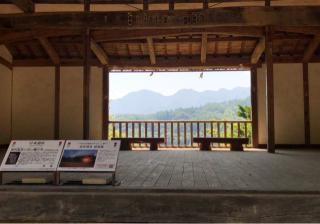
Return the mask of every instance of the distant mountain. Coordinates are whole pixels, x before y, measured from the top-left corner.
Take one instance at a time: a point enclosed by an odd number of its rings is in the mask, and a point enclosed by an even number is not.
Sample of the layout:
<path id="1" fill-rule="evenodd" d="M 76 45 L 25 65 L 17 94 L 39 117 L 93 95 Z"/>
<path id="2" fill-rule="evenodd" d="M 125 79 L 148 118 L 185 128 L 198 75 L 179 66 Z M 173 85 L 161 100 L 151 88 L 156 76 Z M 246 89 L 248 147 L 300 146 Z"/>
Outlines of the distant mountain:
<path id="1" fill-rule="evenodd" d="M 124 114 L 114 115 L 113 119 L 118 120 L 242 120 L 237 113 L 238 109 L 238 105 L 245 105 L 250 106 L 250 97 L 246 97 L 248 98 L 234 100 L 223 102 L 215 103 L 211 103 L 198 107 L 182 108 L 171 110 L 162 111 L 150 114 Z"/>
<path id="2" fill-rule="evenodd" d="M 238 87 L 230 90 L 225 89 L 221 89 L 216 91 L 207 91 L 199 92 L 189 89 L 185 89 L 179 91 L 173 95 L 169 96 L 165 96 L 153 91 L 145 90 L 130 93 L 127 95 L 119 99 L 111 101 L 110 110 L 111 114 L 115 115 L 120 114 L 149 114 L 167 110 L 172 110 L 180 108 L 199 107 L 209 103 L 216 103 L 239 99 L 247 98 L 250 94 L 250 88 Z"/>

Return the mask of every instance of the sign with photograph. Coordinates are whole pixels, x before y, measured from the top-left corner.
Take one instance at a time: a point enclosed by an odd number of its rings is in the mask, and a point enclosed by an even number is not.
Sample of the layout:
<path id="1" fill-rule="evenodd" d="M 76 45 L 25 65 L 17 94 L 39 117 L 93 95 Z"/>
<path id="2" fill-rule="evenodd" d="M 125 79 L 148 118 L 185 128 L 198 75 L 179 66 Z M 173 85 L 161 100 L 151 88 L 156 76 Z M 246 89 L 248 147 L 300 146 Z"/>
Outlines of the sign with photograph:
<path id="1" fill-rule="evenodd" d="M 110 141 L 104 140 L 67 140 L 61 158 L 58 169 L 58 171 L 95 171 L 114 172 L 116 168 L 120 146 L 120 141 L 116 141 L 114 140 Z"/>
<path id="2" fill-rule="evenodd" d="M 36 140 L 28 141 L 18 140 L 16 141 L 11 141 L 10 145 L 2 162 L 0 170 L 3 171 L 56 171 L 61 154 L 62 153 L 65 141 L 63 140 Z"/>

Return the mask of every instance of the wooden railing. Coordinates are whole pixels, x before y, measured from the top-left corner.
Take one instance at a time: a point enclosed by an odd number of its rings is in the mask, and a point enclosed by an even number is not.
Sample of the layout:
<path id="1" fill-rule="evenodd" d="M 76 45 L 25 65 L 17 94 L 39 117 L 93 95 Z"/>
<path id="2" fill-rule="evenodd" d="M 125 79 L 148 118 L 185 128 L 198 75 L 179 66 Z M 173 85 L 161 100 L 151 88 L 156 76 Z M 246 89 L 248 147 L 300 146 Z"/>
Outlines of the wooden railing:
<path id="1" fill-rule="evenodd" d="M 171 148 L 189 148 L 198 147 L 198 144 L 192 142 L 193 137 L 249 137 L 249 144 L 245 147 L 251 147 L 252 141 L 252 121 L 182 121 L 177 121 L 110 121 L 109 126 L 109 132 L 112 137 L 164 137 L 166 142 L 158 147 Z M 229 147 L 225 144 L 218 144 L 214 147 Z M 141 144 L 136 144 L 135 147 L 144 147 L 147 145 Z"/>

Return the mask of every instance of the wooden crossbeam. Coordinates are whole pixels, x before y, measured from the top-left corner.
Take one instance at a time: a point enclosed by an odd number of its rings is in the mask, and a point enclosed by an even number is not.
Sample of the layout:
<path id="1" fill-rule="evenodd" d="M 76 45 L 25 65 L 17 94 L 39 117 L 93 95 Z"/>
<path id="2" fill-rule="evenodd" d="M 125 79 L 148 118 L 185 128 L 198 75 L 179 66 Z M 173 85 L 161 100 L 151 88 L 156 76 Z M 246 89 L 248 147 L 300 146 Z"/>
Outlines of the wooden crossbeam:
<path id="1" fill-rule="evenodd" d="M 155 65 L 156 63 L 156 59 L 154 47 L 153 40 L 151 37 L 147 37 L 147 42 L 149 53 L 150 61 L 151 65 Z"/>
<path id="2" fill-rule="evenodd" d="M 318 48 L 320 43 L 320 36 L 315 36 L 314 39 L 312 39 L 304 53 L 303 60 L 303 62 L 307 63 L 307 62 L 311 61 L 310 60 L 313 56 L 315 52 Z"/>
<path id="3" fill-rule="evenodd" d="M 47 38 L 40 37 L 39 39 L 38 37 L 38 39 L 42 46 L 45 50 L 54 64 L 57 65 L 61 64 L 60 63 L 60 58 L 57 52 Z"/>
<path id="4" fill-rule="evenodd" d="M 13 4 L 14 4 L 20 9 L 24 12 L 27 13 L 33 13 L 35 10 L 35 6 L 33 1 L 31 0 L 11 0 Z"/>
<path id="5" fill-rule="evenodd" d="M 201 51 L 201 63 L 204 64 L 206 63 L 207 52 L 207 48 L 208 44 L 207 43 L 208 40 L 207 35 L 208 37 L 207 33 L 203 33 L 202 36 Z"/>
<path id="6" fill-rule="evenodd" d="M 104 65 L 108 65 L 109 61 L 108 57 L 106 53 L 103 48 L 96 43 L 95 40 L 91 39 L 91 41 L 90 45 L 91 49 L 103 66 Z"/>
<path id="7" fill-rule="evenodd" d="M 320 20 L 317 19 L 320 13 L 320 7 L 294 6 L 288 7 L 243 7 L 217 8 L 205 10 L 185 10 L 163 11 L 138 11 L 129 13 L 125 12 L 85 12 L 39 13 L 30 14 L 0 15 L 0 30 L 48 28 L 54 28 L 81 29 L 85 27 L 92 29 L 132 29 L 136 28 L 155 29 L 162 29 L 199 28 L 229 26 L 234 26 L 243 28 L 247 27 L 260 26 L 320 26 Z"/>
<path id="8" fill-rule="evenodd" d="M 64 30 L 56 29 L 44 29 L 40 30 L 36 30 L 18 31 L 12 31 L 2 32 L 0 36 L 0 44 L 6 44 L 23 41 L 35 39 L 41 37 L 56 37 L 65 36 L 80 35 L 81 31 L 79 30 L 70 30 L 62 29 Z"/>
<path id="9" fill-rule="evenodd" d="M 12 63 L 10 62 L 6 59 L 0 56 L 0 64 L 3 65 L 9 69 L 12 70 Z"/>
<path id="10" fill-rule="evenodd" d="M 251 59 L 251 63 L 253 64 L 257 64 L 261 56 L 265 50 L 265 37 L 262 37 L 257 44 L 252 54 Z"/>

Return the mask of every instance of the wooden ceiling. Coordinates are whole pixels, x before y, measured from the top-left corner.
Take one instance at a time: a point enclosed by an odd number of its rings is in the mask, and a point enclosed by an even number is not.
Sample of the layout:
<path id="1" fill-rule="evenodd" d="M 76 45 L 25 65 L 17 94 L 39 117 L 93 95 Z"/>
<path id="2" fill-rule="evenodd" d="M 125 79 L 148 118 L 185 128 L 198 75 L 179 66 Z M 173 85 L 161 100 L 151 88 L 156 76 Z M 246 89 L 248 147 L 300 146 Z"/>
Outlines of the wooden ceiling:
<path id="1" fill-rule="evenodd" d="M 249 25 L 244 27 L 239 25 L 217 26 L 199 26 L 195 23 L 195 26 L 166 27 L 161 29 L 150 27 L 111 28 L 105 27 L 92 27 L 90 36 L 91 42 L 91 64 L 99 66 L 108 66 L 112 69 L 161 69 L 184 68 L 189 69 L 240 68 L 247 67 L 257 64 L 261 64 L 264 60 L 264 26 L 253 26 Z M 38 27 L 39 23 L 32 20 L 33 15 L 47 15 L 48 13 L 38 13 L 31 12 L 28 17 L 13 15 L 0 16 L 0 43 L 5 45 L 13 57 L 13 66 L 26 66 L 67 65 L 83 65 L 84 57 L 84 33 L 80 26 L 70 26 L 69 30 L 65 26 L 61 27 L 58 21 L 58 27 L 54 28 L 52 23 L 48 24 L 48 28 Z M 309 62 L 320 61 L 319 37 L 320 31 L 319 26 L 302 26 L 298 24 L 297 26 L 273 26 L 273 53 L 275 62 Z M 82 0 L 62 0 L 58 1 L 40 0 L 20 0 L 16 1 L 2 1 L 1 4 L 10 4 L 19 2 L 19 8 L 26 8 L 25 13 L 30 13 L 35 4 L 55 3 L 82 4 Z M 91 0 L 91 4 L 145 4 L 146 0 Z M 173 4 L 184 3 L 198 3 L 203 5 L 212 3 L 214 1 L 192 0 L 175 0 Z M 249 2 L 265 2 L 257 0 L 228 0 L 228 2 L 238 3 Z M 148 4 L 169 3 L 164 0 L 148 0 Z M 308 21 L 313 18 L 320 24 L 319 17 L 313 17 L 298 21 Z M 22 25 L 31 24 L 30 29 L 18 26 L 20 22 Z M 232 18 L 227 21 L 238 20 L 244 22 L 241 18 Z M 116 18 L 124 18 L 119 14 L 114 14 Z M 291 22 L 289 17 L 284 16 L 284 20 Z M 220 0 L 215 2 L 227 2 L 227 0 Z M 314 6 L 312 10 L 320 8 Z M 246 14 L 249 7 L 245 7 Z M 48 21 L 43 18 L 44 24 Z M 128 22 L 128 17 L 123 20 Z M 50 16 L 55 14 L 49 12 Z M 273 0 L 277 2 L 282 0 Z M 13 18 L 15 19 L 8 23 Z"/>

